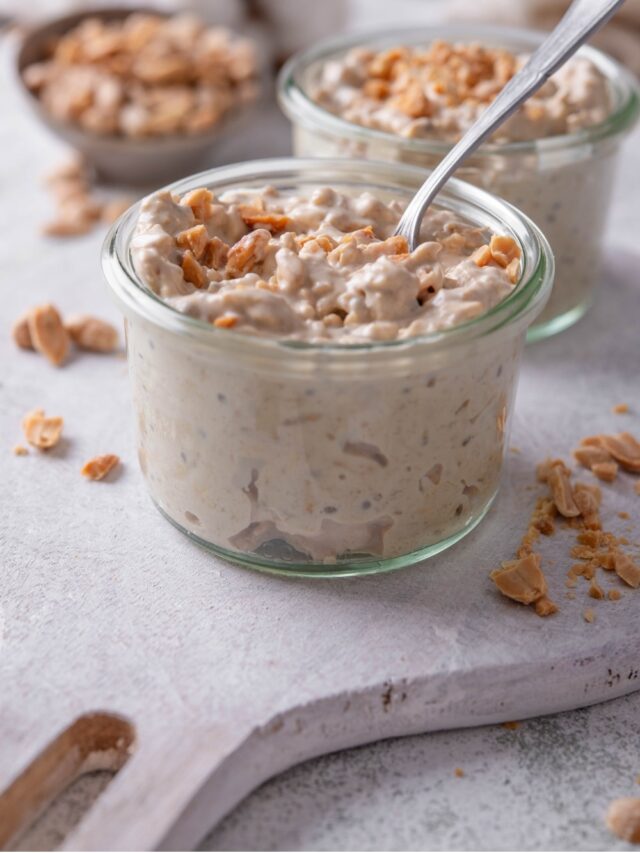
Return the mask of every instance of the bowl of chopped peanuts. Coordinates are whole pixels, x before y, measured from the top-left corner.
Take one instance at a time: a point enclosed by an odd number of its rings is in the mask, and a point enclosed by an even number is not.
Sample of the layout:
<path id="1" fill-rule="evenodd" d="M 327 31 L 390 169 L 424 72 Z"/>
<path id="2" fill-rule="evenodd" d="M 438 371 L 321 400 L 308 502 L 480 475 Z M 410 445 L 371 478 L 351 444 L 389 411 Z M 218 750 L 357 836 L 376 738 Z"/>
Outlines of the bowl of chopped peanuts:
<path id="1" fill-rule="evenodd" d="M 80 152 L 104 180 L 137 185 L 160 183 L 192 172 L 198 164 L 206 165 L 215 144 L 237 126 L 257 92 L 258 68 L 253 43 L 223 27 L 209 26 L 191 14 L 170 15 L 128 8 L 99 10 L 57 18 L 30 31 L 23 39 L 15 59 L 19 88 L 40 119 L 54 133 Z"/>

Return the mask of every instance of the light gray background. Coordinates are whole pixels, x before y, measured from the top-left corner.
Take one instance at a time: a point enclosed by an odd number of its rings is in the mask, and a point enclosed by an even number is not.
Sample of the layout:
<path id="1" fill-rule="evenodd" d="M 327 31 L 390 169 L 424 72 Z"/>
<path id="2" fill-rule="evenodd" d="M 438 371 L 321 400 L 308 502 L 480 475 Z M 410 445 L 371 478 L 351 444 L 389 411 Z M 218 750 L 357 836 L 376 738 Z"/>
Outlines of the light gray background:
<path id="1" fill-rule="evenodd" d="M 610 838 L 601 821 L 609 799 L 640 792 L 634 778 L 640 771 L 640 694 L 603 705 L 526 723 L 513 732 L 497 726 L 389 741 L 308 762 L 261 787 L 233 812 L 205 839 L 202 849 L 420 849 L 575 849 L 628 848 Z M 640 191 L 640 132 L 628 141 L 616 184 L 614 208 L 607 235 L 608 258 L 628 284 L 638 282 L 638 198 Z M 59 156 L 55 146 L 26 120 L 13 121 L 2 142 L 6 164 L 13 149 L 17 168 L 38 172 Z M 48 849 L 100 789 L 100 778 L 84 780 L 40 825 L 23 846 Z M 286 125 L 265 104 L 259 138 L 247 134 L 219 153 L 220 161 L 286 151 L 288 142 Z M 44 195 L 39 195 L 17 212 L 0 207 L 5 230 L 17 215 L 25 228 L 33 229 L 46 216 Z M 11 286 L 10 255 L 5 248 L 4 286 Z M 596 311 L 606 311 L 607 293 L 602 292 Z M 10 113 L 17 108 L 13 101 L 1 105 Z M 455 767 L 464 769 L 464 779 L 454 777 Z M 637 315 L 627 317 L 629 325 L 638 327 Z M 4 169 L 2 181 L 9 181 L 9 171 Z M 15 437 L 3 436 L 9 447 Z M 628 355 L 637 361 L 638 349 Z M 26 277 L 20 286 L 30 286 Z"/>

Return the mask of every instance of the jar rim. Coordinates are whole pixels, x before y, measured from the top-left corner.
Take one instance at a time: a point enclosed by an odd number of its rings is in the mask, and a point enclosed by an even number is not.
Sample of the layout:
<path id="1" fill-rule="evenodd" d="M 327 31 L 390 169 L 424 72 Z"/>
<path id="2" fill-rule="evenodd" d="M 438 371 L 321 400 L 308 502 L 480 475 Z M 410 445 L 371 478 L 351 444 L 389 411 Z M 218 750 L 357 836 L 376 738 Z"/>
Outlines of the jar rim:
<path id="1" fill-rule="evenodd" d="M 486 336 L 516 322 L 528 325 L 541 310 L 550 292 L 554 271 L 554 258 L 548 242 L 538 227 L 515 207 L 486 191 L 456 179 L 451 179 L 438 197 L 438 203 L 476 224 L 494 228 L 499 223 L 519 244 L 522 251 L 522 271 L 520 280 L 509 295 L 495 306 L 474 319 L 450 328 L 404 339 L 341 343 L 334 341 L 305 341 L 254 335 L 217 328 L 204 321 L 179 312 L 144 285 L 135 272 L 130 253 L 130 245 L 141 202 L 136 203 L 117 220 L 106 235 L 102 251 L 102 268 L 113 295 L 125 314 L 141 316 L 168 331 L 188 336 L 195 342 L 241 356 L 254 355 L 263 359 L 286 357 L 302 367 L 306 359 L 326 365 L 328 360 L 344 363 L 396 356 L 402 360 L 419 352 L 431 352 Z M 217 191 L 240 185 L 259 187 L 269 184 L 294 188 L 306 184 L 310 187 L 328 183 L 338 188 L 350 187 L 410 195 L 426 178 L 428 170 L 402 164 L 344 159 L 288 157 L 250 161 L 207 170 L 168 185 L 163 189 L 180 194 L 201 186 Z"/>
<path id="2" fill-rule="evenodd" d="M 448 140 L 403 137 L 392 132 L 357 124 L 332 113 L 315 102 L 306 92 L 302 77 L 312 64 L 325 61 L 356 47 L 382 47 L 400 44 L 415 45 L 442 38 L 457 40 L 501 41 L 505 46 L 535 49 L 547 34 L 536 30 L 478 24 L 451 23 L 437 25 L 387 30 L 376 29 L 323 40 L 291 57 L 280 71 L 277 84 L 278 98 L 281 108 L 290 121 L 330 130 L 337 135 L 360 141 L 379 140 L 407 151 L 444 156 L 455 144 Z M 578 146 L 623 133 L 634 125 L 640 113 L 640 90 L 635 77 L 625 68 L 605 53 L 589 45 L 583 45 L 576 54 L 587 58 L 605 75 L 614 93 L 615 107 L 604 121 L 569 133 L 512 142 L 484 143 L 474 154 L 474 158 L 546 152 Z"/>

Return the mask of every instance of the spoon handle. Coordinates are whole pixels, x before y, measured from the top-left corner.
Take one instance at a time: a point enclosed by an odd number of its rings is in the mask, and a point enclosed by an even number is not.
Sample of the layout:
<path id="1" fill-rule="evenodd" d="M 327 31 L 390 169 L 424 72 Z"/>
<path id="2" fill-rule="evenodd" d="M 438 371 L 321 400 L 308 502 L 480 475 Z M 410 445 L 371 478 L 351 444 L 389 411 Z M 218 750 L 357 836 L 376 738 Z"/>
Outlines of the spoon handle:
<path id="1" fill-rule="evenodd" d="M 407 207 L 399 223 L 395 233 L 406 237 L 412 251 L 419 242 L 419 233 L 424 213 L 435 196 L 461 163 L 489 136 L 569 58 L 578 48 L 586 40 L 610 18 L 625 0 L 574 0 L 559 23 L 540 45 L 522 68 L 506 85 L 491 104 L 457 143 L 440 162 L 417 192 Z"/>

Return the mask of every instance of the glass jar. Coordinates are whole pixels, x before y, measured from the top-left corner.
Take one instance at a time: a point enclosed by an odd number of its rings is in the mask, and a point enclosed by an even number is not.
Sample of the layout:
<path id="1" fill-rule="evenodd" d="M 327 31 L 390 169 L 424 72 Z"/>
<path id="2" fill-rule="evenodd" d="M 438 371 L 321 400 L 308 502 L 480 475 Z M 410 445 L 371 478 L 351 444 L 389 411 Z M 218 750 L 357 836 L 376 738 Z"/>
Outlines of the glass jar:
<path id="1" fill-rule="evenodd" d="M 549 302 L 528 335 L 533 340 L 559 332 L 576 322 L 590 306 L 599 277 L 602 242 L 620 141 L 637 120 L 639 109 L 638 88 L 632 76 L 609 57 L 593 48 L 583 47 L 579 53 L 593 62 L 608 79 L 614 108 L 606 122 L 573 133 L 529 141 L 483 145 L 457 172 L 457 176 L 510 201 L 534 220 L 548 238 L 556 259 L 556 280 Z M 478 42 L 526 54 L 535 49 L 543 36 L 533 32 L 475 25 L 422 27 L 326 41 L 294 57 L 284 66 L 279 79 L 279 101 L 292 124 L 294 154 L 300 156 L 355 157 L 413 164 L 432 169 L 452 147 L 447 141 L 405 137 L 348 122 L 315 103 L 309 95 L 325 62 L 336 59 L 356 46 L 379 51 L 396 45 L 425 45 L 437 39 L 458 42 Z"/>
<path id="2" fill-rule="evenodd" d="M 164 515 L 188 536 L 223 557 L 252 567 L 289 574 L 322 576 L 353 575 L 399 568 L 437 553 L 465 536 L 485 516 L 498 488 L 526 329 L 541 309 L 552 285 L 553 259 L 548 244 L 535 225 L 509 205 L 472 186 L 453 180 L 439 202 L 469 221 L 515 237 L 522 250 L 522 278 L 507 299 L 478 318 L 448 330 L 406 340 L 356 344 L 311 343 L 245 335 L 213 326 L 175 311 L 146 288 L 134 272 L 128 249 L 140 206 L 135 206 L 114 225 L 104 245 L 103 266 L 109 285 L 126 318 L 128 358 L 136 417 L 140 464 L 153 500 Z M 204 185 L 218 195 L 226 189 L 269 186 L 304 191 L 325 185 L 350 194 L 367 190 L 384 200 L 408 200 L 426 176 L 422 170 L 390 164 L 347 161 L 282 159 L 261 161 L 215 169 L 171 185 L 176 194 Z"/>

